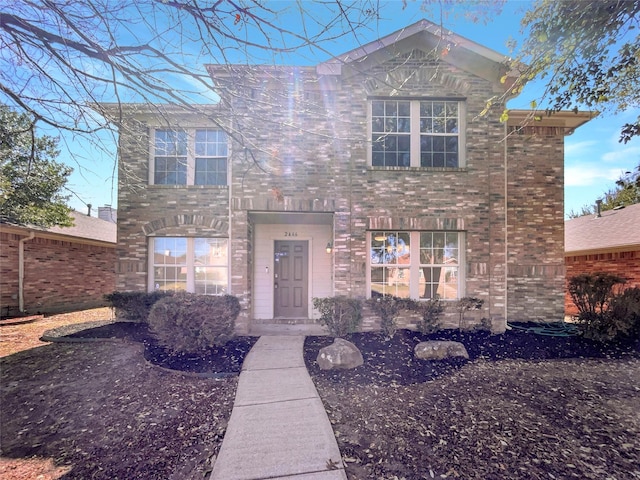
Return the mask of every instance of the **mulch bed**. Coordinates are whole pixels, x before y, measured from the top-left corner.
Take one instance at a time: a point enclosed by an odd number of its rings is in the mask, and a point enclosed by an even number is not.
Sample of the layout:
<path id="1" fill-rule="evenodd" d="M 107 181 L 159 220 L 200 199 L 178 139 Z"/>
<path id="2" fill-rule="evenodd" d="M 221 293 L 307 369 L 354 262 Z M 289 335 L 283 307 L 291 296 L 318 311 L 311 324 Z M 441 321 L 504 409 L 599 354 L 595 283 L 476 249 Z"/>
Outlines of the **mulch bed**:
<path id="1" fill-rule="evenodd" d="M 486 331 L 474 332 L 464 332 L 449 330 L 427 335 L 407 330 L 400 330 L 390 339 L 378 333 L 356 333 L 348 335 L 344 338 L 355 344 L 363 355 L 364 364 L 352 370 L 337 370 L 321 371 L 318 365 L 315 361 L 319 350 L 333 342 L 332 337 L 306 337 L 305 342 L 305 361 L 311 374 L 336 382 L 368 384 L 374 383 L 383 384 L 395 383 L 405 385 L 429 381 L 460 368 L 469 361 L 461 359 L 453 359 L 436 362 L 430 362 L 417 359 L 413 354 L 414 347 L 420 342 L 430 340 L 447 340 L 461 342 L 467 348 L 471 362 L 480 358 L 492 361 L 506 359 L 540 360 L 547 359 L 590 358 L 619 358 L 623 356 L 637 354 L 640 349 L 640 344 L 634 341 L 612 344 L 605 344 L 592 341 L 574 335 L 568 336 L 541 335 L 528 332 L 527 328 L 535 328 L 535 324 L 521 324 L 501 335 L 493 335 Z"/>
<path id="2" fill-rule="evenodd" d="M 95 328 L 87 329 L 67 336 L 68 338 L 81 339 L 112 338 L 132 340 L 143 344 L 145 348 L 144 357 L 153 364 L 161 367 L 205 376 L 220 377 L 238 374 L 241 369 L 244 358 L 257 340 L 257 337 L 235 337 L 222 347 L 211 348 L 201 354 L 193 355 L 180 354 L 175 355 L 156 343 L 150 333 L 147 324 L 127 322 L 117 322 Z"/>

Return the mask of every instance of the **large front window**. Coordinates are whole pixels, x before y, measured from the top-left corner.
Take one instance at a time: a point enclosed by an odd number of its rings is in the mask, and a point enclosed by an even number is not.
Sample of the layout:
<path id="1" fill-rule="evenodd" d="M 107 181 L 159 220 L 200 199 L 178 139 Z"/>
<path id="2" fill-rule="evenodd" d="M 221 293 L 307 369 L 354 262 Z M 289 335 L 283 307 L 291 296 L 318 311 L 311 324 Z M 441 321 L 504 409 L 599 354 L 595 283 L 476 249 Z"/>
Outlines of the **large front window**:
<path id="1" fill-rule="evenodd" d="M 458 232 L 423 232 L 379 231 L 370 233 L 370 278 L 371 296 L 382 295 L 391 295 L 402 298 L 425 299 L 438 298 L 446 300 L 461 298 L 460 262 L 462 234 Z"/>
<path id="2" fill-rule="evenodd" d="M 184 130 L 156 129 L 154 135 L 152 175 L 152 183 L 158 185 L 227 185 L 227 137 L 223 131 L 215 129 L 198 129 Z"/>
<path id="3" fill-rule="evenodd" d="M 385 100 L 371 100 L 371 165 L 375 167 L 423 167 L 427 168 L 442 167 L 457 168 L 463 165 L 461 131 L 461 102 L 450 100 Z"/>
<path id="4" fill-rule="evenodd" d="M 151 288 L 157 290 L 170 290 L 194 292 L 199 294 L 218 295 L 227 293 L 228 287 L 228 239 L 223 238 L 156 237 L 151 239 L 151 251 L 153 252 Z"/>

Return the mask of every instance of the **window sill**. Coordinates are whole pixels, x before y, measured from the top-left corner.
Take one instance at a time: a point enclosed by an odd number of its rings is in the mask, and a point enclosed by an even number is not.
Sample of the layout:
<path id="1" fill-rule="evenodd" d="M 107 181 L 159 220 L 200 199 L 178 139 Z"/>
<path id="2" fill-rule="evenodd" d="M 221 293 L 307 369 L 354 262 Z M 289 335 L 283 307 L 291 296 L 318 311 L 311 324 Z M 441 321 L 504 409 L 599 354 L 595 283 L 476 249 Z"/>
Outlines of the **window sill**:
<path id="1" fill-rule="evenodd" d="M 426 172 L 468 172 L 468 169 L 465 167 L 393 167 L 371 166 L 367 166 L 367 171 L 400 171 L 405 172 L 409 171 Z"/>
<path id="2" fill-rule="evenodd" d="M 148 188 L 161 189 L 208 189 L 223 190 L 227 190 L 229 186 L 227 185 L 174 185 L 152 184 L 148 184 Z"/>

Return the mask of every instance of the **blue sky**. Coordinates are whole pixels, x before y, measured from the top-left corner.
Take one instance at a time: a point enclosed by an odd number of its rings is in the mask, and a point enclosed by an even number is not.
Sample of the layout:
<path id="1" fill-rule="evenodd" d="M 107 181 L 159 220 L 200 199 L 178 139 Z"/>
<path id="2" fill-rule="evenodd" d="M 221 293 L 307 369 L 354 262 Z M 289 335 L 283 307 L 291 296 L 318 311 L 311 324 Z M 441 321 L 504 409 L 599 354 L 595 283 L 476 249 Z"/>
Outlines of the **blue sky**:
<path id="1" fill-rule="evenodd" d="M 635 121 L 640 111 L 628 111 L 621 115 L 615 116 L 602 114 L 565 138 L 565 215 L 572 211 L 580 211 L 584 205 L 591 204 L 606 191 L 614 187 L 616 181 L 624 171 L 633 170 L 640 160 L 640 139 L 636 138 L 624 145 L 618 142 L 620 126 L 627 121 Z M 96 213 L 97 207 L 107 204 L 117 206 L 117 186 L 114 161 L 116 153 L 115 144 L 105 138 L 106 148 L 102 151 L 80 139 L 66 136 L 61 139 L 61 151 L 60 159 L 75 169 L 69 181 L 69 187 L 74 193 L 70 200 L 70 205 L 77 210 L 86 211 L 86 204 L 91 203 Z M 474 23 L 465 18 L 458 9 L 443 18 L 444 26 L 456 33 L 504 54 L 510 54 L 506 43 L 510 39 L 521 40 L 520 20 L 529 2 L 517 0 L 509 0 L 499 15 L 495 16 L 489 23 Z M 352 34 L 325 46 L 335 55 L 351 50 L 361 44 L 368 43 L 424 18 L 435 22 L 439 21 L 439 12 L 426 12 L 420 8 L 420 2 L 405 2 L 399 1 L 380 2 L 380 18 L 361 29 L 357 41 Z M 517 98 L 510 101 L 507 107 L 515 109 L 528 109 L 532 100 L 538 100 L 543 86 L 538 82 L 531 82 Z M 315 58 L 311 58 L 308 52 L 287 63 L 316 64 L 328 59 L 328 54 L 317 52 Z M 310 13 L 316 14 L 313 3 L 303 0 L 297 2 L 289 2 L 293 10 L 299 2 Z M 199 57 L 202 63 L 216 63 L 214 59 Z M 281 2 L 271 2 L 280 7 L 287 4 Z M 282 21 L 291 21 L 284 16 Z"/>

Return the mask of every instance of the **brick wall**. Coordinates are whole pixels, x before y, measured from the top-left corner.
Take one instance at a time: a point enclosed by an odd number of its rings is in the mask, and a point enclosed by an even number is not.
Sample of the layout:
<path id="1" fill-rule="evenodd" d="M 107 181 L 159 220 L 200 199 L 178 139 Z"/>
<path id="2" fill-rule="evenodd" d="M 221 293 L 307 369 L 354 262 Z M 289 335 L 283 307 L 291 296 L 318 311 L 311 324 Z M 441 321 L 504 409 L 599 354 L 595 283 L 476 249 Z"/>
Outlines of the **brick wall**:
<path id="1" fill-rule="evenodd" d="M 429 61 L 422 52 L 414 51 L 373 68 L 365 74 L 356 73 L 329 81 L 317 78 L 313 67 L 275 69 L 262 79 L 249 70 L 242 83 L 233 78 L 226 86 L 231 91 L 218 115 L 234 131 L 230 145 L 231 185 L 223 188 L 164 187 L 147 185 L 151 119 L 121 130 L 121 157 L 119 199 L 118 289 L 147 290 L 147 237 L 178 232 L 208 236 L 225 236 L 231 231 L 231 293 L 240 297 L 244 309 L 239 321 L 243 329 L 250 323 L 252 281 L 251 277 L 252 229 L 248 212 L 329 212 L 334 214 L 334 293 L 364 299 L 367 295 L 367 231 L 377 229 L 465 231 L 466 295 L 480 297 L 486 302 L 478 316 L 493 319 L 495 331 L 504 329 L 507 317 L 518 320 L 553 320 L 563 309 L 563 132 L 532 132 L 507 140 L 507 128 L 498 118 L 501 111 L 479 116 L 494 88 L 488 81 L 445 63 Z M 373 168 L 368 165 L 368 105 L 371 96 L 465 99 L 466 165 L 462 168 Z M 184 116 L 175 124 L 205 127 L 209 119 Z M 208 220 L 180 221 L 185 215 Z M 213 228 L 210 218 L 229 228 Z M 171 226 L 157 230 L 148 227 L 155 224 Z M 162 125 L 173 120 L 166 118 L 155 122 Z M 226 79 L 216 79 L 217 85 L 224 85 Z"/>
<path id="2" fill-rule="evenodd" d="M 566 267 L 566 282 L 574 276 L 585 273 L 593 273 L 600 272 L 614 274 L 621 276 L 627 279 L 626 286 L 631 287 L 640 286 L 640 249 L 630 251 L 597 253 L 588 255 L 569 255 L 565 257 Z M 565 311 L 566 315 L 576 315 L 578 312 L 567 290 L 565 288 Z"/>
<path id="3" fill-rule="evenodd" d="M 24 308 L 29 313 L 54 313 L 105 306 L 103 295 L 115 291 L 115 247 L 97 246 L 37 237 L 24 243 L 25 270 L 24 285 Z M 2 232 L 0 236 L 2 247 L 0 255 L 1 299 L 1 312 L 2 316 L 18 314 L 19 310 L 18 287 L 18 241 L 25 236 Z"/>
<path id="4" fill-rule="evenodd" d="M 560 321 L 565 313 L 563 296 L 565 277 L 564 258 L 564 132 L 560 129 L 535 128 L 530 126 L 524 131 L 512 131 L 507 145 L 509 159 L 508 168 L 508 218 L 507 223 L 509 313 L 509 320 Z"/>

